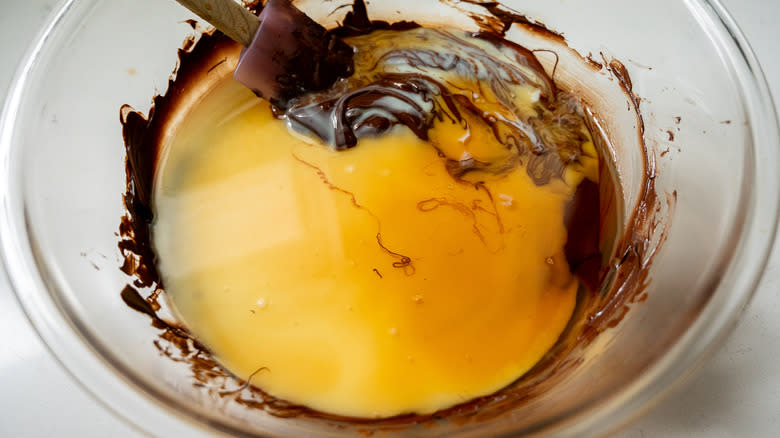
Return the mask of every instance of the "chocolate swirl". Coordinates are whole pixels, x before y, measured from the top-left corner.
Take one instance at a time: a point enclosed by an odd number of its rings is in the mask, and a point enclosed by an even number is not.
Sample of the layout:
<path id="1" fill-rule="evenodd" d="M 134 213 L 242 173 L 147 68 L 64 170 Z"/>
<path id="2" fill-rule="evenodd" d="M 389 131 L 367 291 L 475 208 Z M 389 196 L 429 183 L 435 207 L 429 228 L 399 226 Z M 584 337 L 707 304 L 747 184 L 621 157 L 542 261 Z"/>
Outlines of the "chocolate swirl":
<path id="1" fill-rule="evenodd" d="M 316 137 L 339 150 L 356 146 L 360 138 L 380 136 L 397 126 L 405 126 L 422 140 L 430 141 L 429 132 L 438 122 L 461 125 L 468 132 L 488 128 L 496 140 L 512 151 L 511 155 L 495 162 L 472 160 L 465 163 L 457 157 L 449 157 L 451 174 L 458 178 L 475 169 L 504 173 L 525 162 L 528 173 L 537 185 L 547 184 L 552 178 L 561 177 L 566 166 L 580 158 L 582 144 L 590 139 L 580 102 L 568 93 L 558 90 L 532 52 L 491 34 L 420 28 L 392 32 L 399 42 L 361 38 L 346 39 L 356 47 L 356 73 L 328 90 L 307 95 L 295 100 L 283 115 L 297 131 Z"/>

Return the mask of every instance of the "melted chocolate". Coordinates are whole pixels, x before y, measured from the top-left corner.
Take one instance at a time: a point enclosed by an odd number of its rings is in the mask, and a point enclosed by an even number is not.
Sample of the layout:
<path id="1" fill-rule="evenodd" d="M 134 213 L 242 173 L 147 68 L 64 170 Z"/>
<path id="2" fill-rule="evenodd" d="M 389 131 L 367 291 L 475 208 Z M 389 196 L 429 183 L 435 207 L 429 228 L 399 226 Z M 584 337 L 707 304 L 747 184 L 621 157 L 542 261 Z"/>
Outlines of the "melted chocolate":
<path id="1" fill-rule="evenodd" d="M 581 184 L 566 211 L 565 222 L 571 237 L 564 250 L 572 270 L 588 288 L 582 288 L 572 321 L 558 342 L 542 361 L 512 385 L 496 393 L 429 415 L 408 415 L 378 420 L 340 417 L 291 404 L 273 397 L 232 376 L 210 357 L 209 352 L 190 337 L 185 330 L 157 316 L 157 299 L 162 290 L 150 237 L 150 226 L 152 219 L 151 192 L 161 139 L 172 127 L 175 115 L 187 110 L 182 98 L 227 58 L 237 56 L 240 47 L 219 32 L 201 36 L 197 43 L 188 39 L 179 53 L 179 67 L 164 96 L 156 96 L 148 117 L 124 105 L 120 112 L 126 148 L 127 188 L 124 198 L 127 211 L 121 222 L 119 247 L 125 260 L 122 270 L 135 278 L 133 286 L 128 285 L 120 295 L 128 306 L 151 317 L 153 325 L 163 331 L 154 345 L 166 356 L 189 363 L 196 386 L 207 387 L 213 382 L 222 381 L 218 394 L 245 406 L 264 410 L 281 417 L 303 416 L 325 420 L 337 427 L 344 422 L 370 425 L 373 430 L 418 424 L 432 424 L 442 417 L 457 423 L 483 421 L 522 405 L 561 381 L 582 362 L 582 351 L 598 334 L 617 325 L 629 309 L 629 304 L 645 299 L 648 269 L 657 246 L 650 239 L 658 225 L 659 199 L 655 192 L 653 163 L 646 161 L 645 184 L 634 213 L 617 241 L 615 255 L 605 265 L 603 251 L 610 223 L 615 221 L 617 192 L 603 159 L 599 184 L 587 181 Z M 394 124 L 406 125 L 422 139 L 430 127 L 430 113 L 394 114 L 390 117 L 352 124 L 340 105 L 359 109 L 377 104 L 378 96 L 383 92 L 404 102 L 409 93 L 428 93 L 440 86 L 430 78 L 388 76 L 369 87 L 329 101 L 309 102 L 310 108 L 299 102 L 288 115 L 304 125 L 306 117 L 318 117 L 318 113 L 342 114 L 341 145 L 346 146 L 361 136 L 379 135 Z M 562 35 L 494 3 L 470 2 L 485 8 L 492 15 L 475 20 L 485 31 L 478 36 L 501 44 L 509 44 L 500 37 L 514 22 L 564 44 Z M 377 29 L 412 29 L 419 26 L 409 22 L 389 23 L 369 21 L 363 0 L 356 0 L 343 25 L 332 32 L 341 36 L 361 35 Z M 642 140 L 643 127 L 638 98 L 634 95 L 628 71 L 614 59 L 607 68 L 619 81 L 637 114 L 639 135 Z M 574 149 L 551 138 L 541 143 L 546 152 L 528 155 L 532 157 L 555 157 L 556 162 L 567 163 L 577 158 Z M 571 105 L 579 104 L 576 98 L 557 90 L 545 73 L 548 83 L 544 104 L 560 110 L 564 118 Z M 607 148 L 598 120 L 586 108 L 584 120 L 599 149 Z M 450 115 L 473 110 L 453 96 L 442 96 L 438 106 Z M 518 46 L 514 48 L 533 67 L 543 72 L 533 54 Z M 136 288 L 150 288 L 154 292 L 145 299 Z M 556 167 L 539 162 L 528 169 Z M 534 180 L 543 185 L 556 173 Z M 235 390 L 225 391 L 225 380 L 231 381 Z M 532 153 L 535 144 L 526 145 Z"/>
<path id="2" fill-rule="evenodd" d="M 235 71 L 234 78 L 251 89 L 259 96 L 279 107 L 286 108 L 290 100 L 311 91 L 323 90 L 330 87 L 340 78 L 350 76 L 354 70 L 353 61 L 353 49 L 334 34 L 306 15 L 287 0 L 268 0 L 259 17 L 262 22 Z"/>

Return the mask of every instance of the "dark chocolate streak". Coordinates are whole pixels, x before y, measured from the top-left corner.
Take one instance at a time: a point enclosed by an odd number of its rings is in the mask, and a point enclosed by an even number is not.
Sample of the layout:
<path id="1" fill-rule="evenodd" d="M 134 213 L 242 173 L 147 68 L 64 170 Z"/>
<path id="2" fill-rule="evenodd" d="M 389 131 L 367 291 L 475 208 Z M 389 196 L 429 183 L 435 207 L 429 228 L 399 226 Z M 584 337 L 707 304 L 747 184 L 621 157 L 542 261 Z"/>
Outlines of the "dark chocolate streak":
<path id="1" fill-rule="evenodd" d="M 634 213 L 618 236 L 614 257 L 603 257 L 605 231 L 614 219 L 618 192 L 602 159 L 599 184 L 584 182 L 567 208 L 565 221 L 570 237 L 565 250 L 570 267 L 587 287 L 581 289 L 575 314 L 559 341 L 540 363 L 510 386 L 496 393 L 429 415 L 405 415 L 381 420 L 341 417 L 284 402 L 233 376 L 212 359 L 208 351 L 180 327 L 157 316 L 157 298 L 163 287 L 157 271 L 150 236 L 152 182 L 162 138 L 171 128 L 177 116 L 188 110 L 183 97 L 197 92 L 197 84 L 227 58 L 234 60 L 241 48 L 219 32 L 202 35 L 196 44 L 188 39 L 179 53 L 179 66 L 164 95 L 155 97 L 148 117 L 125 106 L 120 110 L 126 149 L 127 189 L 124 196 L 127 213 L 121 220 L 119 248 L 125 260 L 122 270 L 135 278 L 120 294 L 128 306 L 151 317 L 153 325 L 163 331 L 153 344 L 170 359 L 188 363 L 193 374 L 193 385 L 203 388 L 217 387 L 216 393 L 247 407 L 261 409 L 280 417 L 306 417 L 320 419 L 338 429 L 348 424 L 370 426 L 369 433 L 385 428 L 392 430 L 415 424 L 431 425 L 443 418 L 458 424 L 489 420 L 522 405 L 562 381 L 582 362 L 583 351 L 598 334 L 617 325 L 629 310 L 629 304 L 644 299 L 648 268 L 656 247 L 650 244 L 650 237 L 656 232 L 659 201 L 653 185 L 654 169 L 647 162 L 644 188 Z M 486 30 L 478 37 L 492 40 L 497 44 L 509 44 L 500 37 L 514 23 L 566 45 L 561 35 L 491 2 L 468 1 L 480 5 L 493 15 L 474 20 Z M 359 108 L 376 102 L 375 92 L 382 88 L 388 93 L 418 88 L 426 92 L 443 89 L 430 78 L 384 77 L 376 86 L 350 96 L 344 103 Z M 369 21 L 363 0 L 357 0 L 341 26 L 333 31 L 335 35 L 348 36 L 361 35 L 377 29 L 414 29 L 418 24 L 407 22 L 390 23 Z M 412 118 L 399 114 L 392 120 L 366 122 L 344 133 L 344 138 L 377 135 L 387 129 L 386 123 L 402 123 L 423 139 L 432 114 Z M 582 121 L 566 120 L 568 105 L 579 104 L 569 94 L 559 92 L 550 80 L 544 104 L 559 108 L 563 126 Z M 560 145 L 555 138 L 540 138 L 544 147 L 556 152 L 530 156 L 551 157 L 563 165 L 577 158 L 573 146 Z M 634 95 L 627 71 L 613 63 L 609 68 L 618 78 L 637 114 L 638 124 L 642 126 L 638 98 Z M 607 148 L 608 141 L 596 127 L 598 121 L 588 110 L 584 119 L 599 149 Z M 473 109 L 453 96 L 439 99 L 448 116 Z M 530 52 L 518 46 L 516 50 L 530 63 L 538 63 Z M 152 289 L 151 295 L 144 299 L 138 288 Z M 459 178 L 463 169 L 453 165 L 452 176 Z M 239 391 L 225 391 L 226 380 Z M 305 112 L 300 106 L 297 115 L 303 119 Z M 315 117 L 316 109 L 307 113 Z"/>
<path id="2" fill-rule="evenodd" d="M 512 26 L 517 24 L 522 25 L 534 32 L 556 41 L 564 42 L 564 38 L 562 34 L 549 29 L 542 23 L 531 19 L 526 16 L 508 8 L 495 1 L 475 0 L 461 0 L 465 3 L 480 6 L 490 13 L 481 20 L 475 19 L 475 22 L 485 29 L 497 35 L 504 35 Z"/>

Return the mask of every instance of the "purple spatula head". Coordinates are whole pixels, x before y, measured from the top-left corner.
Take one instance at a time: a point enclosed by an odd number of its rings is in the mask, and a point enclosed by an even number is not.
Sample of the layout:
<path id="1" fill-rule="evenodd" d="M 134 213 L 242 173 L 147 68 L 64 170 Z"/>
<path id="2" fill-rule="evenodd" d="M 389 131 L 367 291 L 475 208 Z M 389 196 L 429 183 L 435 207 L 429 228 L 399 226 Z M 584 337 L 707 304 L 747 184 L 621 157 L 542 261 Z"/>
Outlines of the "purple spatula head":
<path id="1" fill-rule="evenodd" d="M 235 79 L 278 107 L 286 109 L 290 100 L 308 91 L 327 89 L 339 78 L 351 75 L 353 71 L 353 49 L 295 7 L 286 0 L 270 0 L 262 10 L 259 16 L 261 22 L 251 44 L 243 50 L 237 67 L 234 74 Z"/>

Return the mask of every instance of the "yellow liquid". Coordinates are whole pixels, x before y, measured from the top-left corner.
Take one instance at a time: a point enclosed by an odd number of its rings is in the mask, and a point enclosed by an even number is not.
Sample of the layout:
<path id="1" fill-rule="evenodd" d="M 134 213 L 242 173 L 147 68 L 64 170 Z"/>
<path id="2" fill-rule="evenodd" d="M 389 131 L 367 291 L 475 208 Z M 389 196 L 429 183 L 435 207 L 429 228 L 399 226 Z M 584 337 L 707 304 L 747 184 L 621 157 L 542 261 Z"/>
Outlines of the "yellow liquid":
<path id="1" fill-rule="evenodd" d="M 154 242 L 164 283 L 184 323 L 227 369 L 276 397 L 333 414 L 360 417 L 385 417 L 407 413 L 430 413 L 501 389 L 528 371 L 555 343 L 573 312 L 578 283 L 570 273 L 563 250 L 568 235 L 563 223 L 564 209 L 583 177 L 595 174 L 597 159 L 592 144 L 585 145 L 591 156 L 582 165 L 544 186 L 535 186 L 522 166 L 501 178 L 485 175 L 483 188 L 457 181 L 446 172 L 444 160 L 433 147 L 402 128 L 375 139 L 362 139 L 357 147 L 339 152 L 291 134 L 283 122 L 273 118 L 268 105 L 228 79 L 198 104 L 164 148 L 155 183 Z M 488 135 L 466 141 L 460 125 L 440 122 L 430 135 L 450 155 L 501 155 L 505 149 Z"/>

